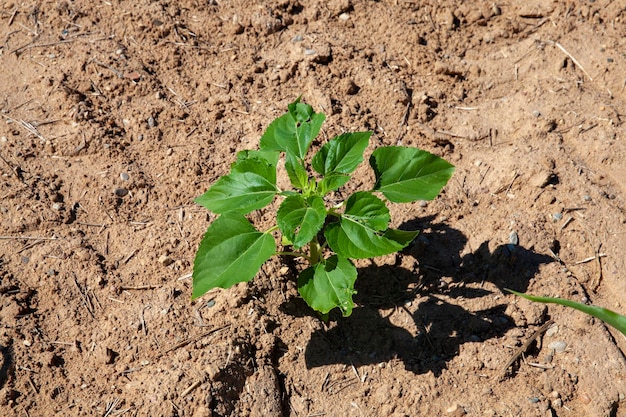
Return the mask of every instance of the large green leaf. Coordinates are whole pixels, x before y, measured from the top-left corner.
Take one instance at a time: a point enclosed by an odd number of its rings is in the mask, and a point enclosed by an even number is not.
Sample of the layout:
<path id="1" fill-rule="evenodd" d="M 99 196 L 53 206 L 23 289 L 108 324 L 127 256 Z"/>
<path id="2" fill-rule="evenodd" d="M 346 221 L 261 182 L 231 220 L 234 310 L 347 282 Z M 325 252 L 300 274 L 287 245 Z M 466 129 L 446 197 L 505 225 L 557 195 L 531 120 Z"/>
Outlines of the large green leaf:
<path id="1" fill-rule="evenodd" d="M 323 314 L 326 314 L 335 307 L 339 307 L 344 317 L 350 316 L 354 305 L 352 297 L 355 293 L 354 284 L 357 277 L 357 270 L 350 260 L 334 255 L 333 256 L 302 271 L 298 278 L 298 289 L 300 294 L 310 307 Z"/>
<path id="2" fill-rule="evenodd" d="M 583 304 L 565 299 L 557 298 L 536 296 L 517 292 L 509 289 L 512 293 L 532 301 L 536 302 L 557 304 L 573 308 L 597 318 L 612 326 L 626 336 L 626 316 L 617 313 L 601 307 Z"/>
<path id="3" fill-rule="evenodd" d="M 271 202 L 278 191 L 276 184 L 276 165 L 271 163 L 266 159 L 254 156 L 248 158 L 242 157 L 232 165 L 231 172 L 214 183 L 206 193 L 197 198 L 195 202 L 212 211 L 219 214 L 234 211 L 245 214 L 257 209 L 264 207 Z"/>
<path id="4" fill-rule="evenodd" d="M 257 231 L 251 223 L 241 214 L 234 212 L 229 212 L 218 217 L 209 227 L 199 247 L 194 261 L 192 298 L 200 297 L 212 288 L 228 288 L 237 283 L 251 280 L 257 273 L 262 264 L 266 262 L 276 251 L 276 242 L 271 234 Z"/>
<path id="5" fill-rule="evenodd" d="M 326 210 L 323 199 L 318 196 L 313 196 L 306 199 L 300 195 L 293 195 L 286 198 L 282 203 L 277 213 L 277 223 L 282 233 L 292 244 L 296 249 L 300 248 L 310 242 L 313 238 L 322 228 L 324 224 L 326 215 Z"/>
<path id="6" fill-rule="evenodd" d="M 357 192 L 348 199 L 345 212 L 341 215 L 340 220 L 327 226 L 325 230 L 325 236 L 330 247 L 334 252 L 347 258 L 359 259 L 380 256 L 396 252 L 404 248 L 417 236 L 418 232 L 387 229 L 390 216 L 388 210 L 383 201 L 370 193 L 364 192 Z"/>
<path id="7" fill-rule="evenodd" d="M 354 133 L 345 133 L 332 139 L 323 146 L 314 156 L 312 160 L 312 166 L 319 174 L 324 175 L 335 173 L 344 174 L 351 174 L 363 160 L 363 154 L 368 144 L 372 132 L 356 132 Z"/>
<path id="8" fill-rule="evenodd" d="M 281 151 L 289 153 L 303 160 L 313 139 L 317 136 L 325 119 L 325 115 L 321 113 L 315 113 L 311 106 L 299 102 L 299 98 L 288 106 L 289 111 L 285 114 L 276 119 L 270 124 L 260 140 L 260 148 L 263 150 Z"/>
<path id="9" fill-rule="evenodd" d="M 446 184 L 454 172 L 454 166 L 437 156 L 417 148 L 401 147 L 380 147 L 374 151 L 370 159 L 370 164 L 375 171 L 376 183 L 374 190 L 382 192 L 389 201 L 401 203 L 422 200 L 431 200 L 435 198 Z"/>

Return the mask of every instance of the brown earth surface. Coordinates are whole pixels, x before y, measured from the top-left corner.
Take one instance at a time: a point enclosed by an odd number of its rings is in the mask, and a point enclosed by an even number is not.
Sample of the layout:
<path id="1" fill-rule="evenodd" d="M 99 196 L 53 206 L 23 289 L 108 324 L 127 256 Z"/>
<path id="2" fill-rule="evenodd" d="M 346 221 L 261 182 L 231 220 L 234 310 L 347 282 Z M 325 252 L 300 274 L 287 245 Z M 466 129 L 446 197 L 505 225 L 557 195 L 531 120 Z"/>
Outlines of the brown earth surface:
<path id="1" fill-rule="evenodd" d="M 460 2 L 436 0 L 225 1 L 4 1 L 0 9 L 0 301 L 0 416 L 626 416 L 626 338 L 601 322 L 561 306 L 532 304 L 507 293 L 505 288 L 593 303 L 626 314 L 626 4 L 623 0 Z M 256 147 L 264 128 L 298 96 L 327 116 L 323 139 L 345 131 L 374 131 L 367 154 L 378 146 L 401 144 L 426 149 L 456 164 L 456 173 L 436 201 L 390 206 L 394 226 L 417 227 L 424 233 L 403 253 L 360 263 L 353 316 L 344 319 L 335 311 L 326 325 L 299 298 L 294 281 L 297 266 L 272 258 L 253 281 L 191 301 L 191 265 L 202 235 L 215 216 L 192 202 L 231 165 L 238 150 Z M 347 192 L 372 185 L 366 165 L 346 187 Z M 250 216 L 259 227 L 269 225 L 270 211 Z M 538 336 L 511 366 L 506 366 L 516 349 Z M 555 325 L 536 335 L 552 319 Z"/>

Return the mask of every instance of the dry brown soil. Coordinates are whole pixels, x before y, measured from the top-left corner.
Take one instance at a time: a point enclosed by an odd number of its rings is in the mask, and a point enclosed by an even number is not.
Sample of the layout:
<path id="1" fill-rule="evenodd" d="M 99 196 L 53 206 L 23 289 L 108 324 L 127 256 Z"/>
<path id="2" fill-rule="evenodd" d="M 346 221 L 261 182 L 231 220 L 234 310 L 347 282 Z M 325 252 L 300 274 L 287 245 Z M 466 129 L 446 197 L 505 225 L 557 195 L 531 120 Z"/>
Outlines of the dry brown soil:
<path id="1" fill-rule="evenodd" d="M 0 416 L 626 416 L 626 338 L 601 322 L 562 307 L 532 304 L 509 294 L 505 288 L 593 303 L 626 313 L 626 4 L 623 0 L 569 1 L 336 0 L 200 1 L 7 1 L 0 8 L 0 301 Z M 271 260 L 253 281 L 190 301 L 192 263 L 197 246 L 213 216 L 192 201 L 229 168 L 237 150 L 256 147 L 264 128 L 298 96 L 328 116 L 321 139 L 346 131 L 373 130 L 370 147 L 400 144 L 420 147 L 450 160 L 458 170 L 437 200 L 391 207 L 394 226 L 419 228 L 424 233 L 403 253 L 359 263 L 357 306 L 349 319 L 334 313 L 326 325 L 299 299 L 293 278 L 300 264 Z M 371 173 L 365 166 L 347 186 L 347 192 L 371 185 Z M 506 363 L 549 320 L 555 321 L 509 368 Z M 257 225 L 268 225 L 269 211 L 250 216 Z"/>

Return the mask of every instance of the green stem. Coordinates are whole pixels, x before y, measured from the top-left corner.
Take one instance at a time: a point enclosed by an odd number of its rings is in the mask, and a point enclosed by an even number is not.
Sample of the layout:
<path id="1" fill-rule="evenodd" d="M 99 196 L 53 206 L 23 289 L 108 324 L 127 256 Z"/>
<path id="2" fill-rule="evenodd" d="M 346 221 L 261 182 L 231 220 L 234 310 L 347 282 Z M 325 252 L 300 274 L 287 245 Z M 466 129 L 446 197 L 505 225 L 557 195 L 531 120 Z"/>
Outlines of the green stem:
<path id="1" fill-rule="evenodd" d="M 265 231 L 264 233 L 271 233 L 280 228 L 278 227 L 280 226 L 276 225 L 272 227 Z"/>
<path id="2" fill-rule="evenodd" d="M 309 260 L 312 266 L 316 264 L 320 261 L 321 255 L 321 248 L 316 236 L 311 241 L 309 245 L 310 245 L 310 253 Z"/>
<path id="3" fill-rule="evenodd" d="M 300 257 L 304 258 L 308 261 L 311 262 L 311 258 L 309 257 L 305 254 L 300 252 L 287 251 L 284 251 L 280 252 L 276 252 L 275 255 L 280 255 L 278 256 L 284 255 L 289 256 Z"/>

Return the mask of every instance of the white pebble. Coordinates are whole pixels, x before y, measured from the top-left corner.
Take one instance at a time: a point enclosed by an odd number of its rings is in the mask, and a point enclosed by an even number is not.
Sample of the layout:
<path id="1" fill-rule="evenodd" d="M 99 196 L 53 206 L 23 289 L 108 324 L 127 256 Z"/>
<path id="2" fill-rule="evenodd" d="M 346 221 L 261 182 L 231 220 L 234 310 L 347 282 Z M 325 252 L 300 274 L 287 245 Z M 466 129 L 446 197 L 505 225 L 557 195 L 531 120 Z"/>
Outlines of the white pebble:
<path id="1" fill-rule="evenodd" d="M 561 352 L 565 351 L 566 347 L 567 347 L 567 343 L 563 341 L 553 341 L 555 342 L 551 342 L 548 347 L 556 352 Z"/>

